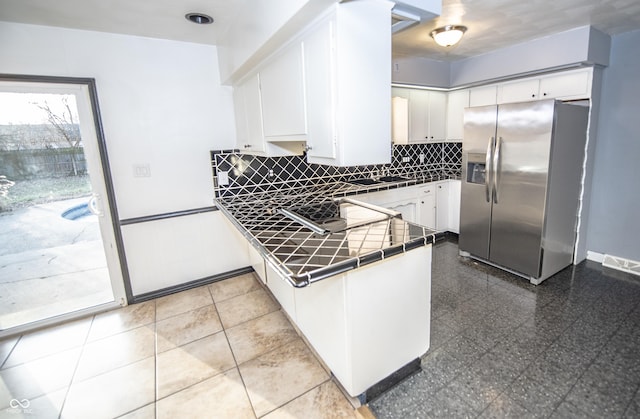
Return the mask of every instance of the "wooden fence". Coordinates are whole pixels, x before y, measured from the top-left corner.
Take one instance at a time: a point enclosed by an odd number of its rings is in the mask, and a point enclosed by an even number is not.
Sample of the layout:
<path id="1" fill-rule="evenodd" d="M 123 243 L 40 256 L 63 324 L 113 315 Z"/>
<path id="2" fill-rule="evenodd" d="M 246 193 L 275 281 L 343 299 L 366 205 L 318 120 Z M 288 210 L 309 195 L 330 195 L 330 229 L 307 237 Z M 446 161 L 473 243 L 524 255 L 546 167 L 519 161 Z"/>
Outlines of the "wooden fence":
<path id="1" fill-rule="evenodd" d="M 82 148 L 77 149 L 67 148 L 61 149 L 16 150 L 6 151 L 0 151 L 0 175 L 4 175 L 11 180 L 18 180 L 42 177 L 61 177 L 87 173 L 85 156 Z"/>

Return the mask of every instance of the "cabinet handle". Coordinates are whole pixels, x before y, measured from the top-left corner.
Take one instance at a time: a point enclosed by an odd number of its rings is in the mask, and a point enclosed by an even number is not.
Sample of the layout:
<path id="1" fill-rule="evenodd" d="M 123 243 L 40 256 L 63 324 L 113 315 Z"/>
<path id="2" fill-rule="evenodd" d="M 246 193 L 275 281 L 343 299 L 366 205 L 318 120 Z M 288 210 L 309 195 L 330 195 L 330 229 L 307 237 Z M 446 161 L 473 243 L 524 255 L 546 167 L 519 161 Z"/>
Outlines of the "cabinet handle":
<path id="1" fill-rule="evenodd" d="M 421 201 L 422 204 L 424 204 L 424 201 Z"/>
<path id="2" fill-rule="evenodd" d="M 544 94 L 543 92 L 543 96 L 547 96 L 547 95 L 546 91 Z"/>
<path id="3" fill-rule="evenodd" d="M 251 148 L 251 145 L 249 144 L 245 144 L 244 147 L 246 149 Z"/>
<path id="4" fill-rule="evenodd" d="M 532 94 L 532 98 L 535 98 L 537 96 L 534 94 Z"/>

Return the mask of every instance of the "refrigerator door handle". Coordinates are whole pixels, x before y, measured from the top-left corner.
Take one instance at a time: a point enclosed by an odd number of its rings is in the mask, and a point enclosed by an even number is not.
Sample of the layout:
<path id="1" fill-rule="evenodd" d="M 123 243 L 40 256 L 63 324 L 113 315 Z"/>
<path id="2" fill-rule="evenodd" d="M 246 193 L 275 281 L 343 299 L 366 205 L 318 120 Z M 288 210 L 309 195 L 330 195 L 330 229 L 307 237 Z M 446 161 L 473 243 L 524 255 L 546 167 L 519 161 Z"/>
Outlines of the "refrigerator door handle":
<path id="1" fill-rule="evenodd" d="M 495 150 L 493 158 L 493 198 L 494 204 L 498 204 L 498 185 L 499 181 L 498 176 L 500 168 L 499 169 L 500 159 L 500 152 L 502 141 L 502 137 L 499 137 L 496 142 Z"/>
<path id="2" fill-rule="evenodd" d="M 490 171 L 491 163 L 491 156 L 493 145 L 495 138 L 491 137 L 489 142 L 487 146 L 485 161 L 485 180 L 486 202 L 490 202 L 491 200 L 490 186 L 491 170 Z"/>

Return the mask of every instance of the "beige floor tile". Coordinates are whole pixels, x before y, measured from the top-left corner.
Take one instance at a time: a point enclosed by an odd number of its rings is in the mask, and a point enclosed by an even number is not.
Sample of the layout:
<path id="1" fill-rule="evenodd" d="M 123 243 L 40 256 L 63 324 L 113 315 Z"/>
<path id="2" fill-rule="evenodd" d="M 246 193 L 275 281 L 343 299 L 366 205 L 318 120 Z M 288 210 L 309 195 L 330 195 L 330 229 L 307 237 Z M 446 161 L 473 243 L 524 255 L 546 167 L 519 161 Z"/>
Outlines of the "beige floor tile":
<path id="1" fill-rule="evenodd" d="M 158 401 L 157 406 L 157 419 L 190 418 L 227 418 L 232 419 L 255 418 L 253 411 L 241 379 L 235 368 L 223 374 L 218 375 Z"/>
<path id="2" fill-rule="evenodd" d="M 133 329 L 156 322 L 155 321 L 155 300 L 131 305 L 107 312 L 96 315 L 91 326 L 88 338 L 88 341 L 92 341 Z"/>
<path id="3" fill-rule="evenodd" d="M 89 378 L 132 363 L 133 363 L 155 355 L 155 337 L 154 324 L 142 327 L 118 334 L 86 344 L 80 359 L 74 379 L 74 382 L 82 381 Z"/>
<path id="4" fill-rule="evenodd" d="M 295 419 L 297 418 L 316 419 L 351 418 L 355 419 L 358 417 L 353 408 L 333 381 L 328 381 L 315 388 L 265 416 L 264 419 Z"/>
<path id="5" fill-rule="evenodd" d="M 270 412 L 292 400 L 327 380 L 329 376 L 306 346 L 302 340 L 298 340 L 243 364 L 238 365 L 253 407 L 258 417 Z"/>
<path id="6" fill-rule="evenodd" d="M 264 289 L 259 289 L 233 298 L 231 298 L 216 304 L 222 323 L 226 329 L 274 311 L 278 310 L 279 306 Z"/>
<path id="7" fill-rule="evenodd" d="M 253 272 L 246 274 L 226 279 L 209 285 L 210 290 L 214 300 L 216 303 L 262 288 Z"/>
<path id="8" fill-rule="evenodd" d="M 18 340 L 18 336 L 10 338 L 7 338 L 0 340 L 0 368 L 2 365 L 5 361 L 15 346 Z"/>
<path id="9" fill-rule="evenodd" d="M 157 356 L 157 397 L 162 398 L 197 383 L 235 367 L 235 362 L 223 331 L 216 334 L 200 339 L 183 346 L 161 353 Z"/>
<path id="10" fill-rule="evenodd" d="M 158 353 L 186 344 L 193 341 L 218 332 L 223 329 L 214 304 L 178 315 L 156 323 L 156 348 Z"/>
<path id="11" fill-rule="evenodd" d="M 135 410 L 134 411 L 119 417 L 118 419 L 155 419 L 156 415 L 156 406 L 154 402 L 145 406 Z"/>
<path id="12" fill-rule="evenodd" d="M 61 390 L 34 398 L 28 399 L 19 399 L 20 404 L 14 403 L 14 407 L 5 408 L 0 410 L 0 417 L 14 419 L 26 419 L 30 418 L 45 419 L 58 419 L 67 393 L 67 388 Z"/>
<path id="13" fill-rule="evenodd" d="M 105 418 L 113 418 L 132 411 L 151 403 L 155 400 L 155 361 L 154 356 L 146 359 L 92 378 L 81 382 L 72 384 L 63 408 L 62 417 L 66 419 Z"/>
<path id="14" fill-rule="evenodd" d="M 2 368 L 7 368 L 13 366 L 80 346 L 84 344 L 91 322 L 90 318 L 83 319 L 48 328 L 25 335 L 23 335 L 6 361 Z"/>
<path id="15" fill-rule="evenodd" d="M 280 310 L 265 315 L 253 320 L 248 321 L 232 328 L 227 329 L 226 332 L 232 350 L 238 364 L 245 362 L 290 342 L 296 340 L 299 336 L 284 314 Z"/>
<path id="16" fill-rule="evenodd" d="M 156 318 L 158 321 L 205 306 L 212 304 L 213 300 L 207 286 L 197 288 L 188 290 L 156 299 Z"/>
<path id="17" fill-rule="evenodd" d="M 71 382 L 72 376 L 81 352 L 81 348 L 77 348 L 61 352 L 10 368 L 0 370 L 0 381 L 4 384 L 0 389 L 0 409 L 9 407 L 11 399 L 30 399 L 67 388 Z"/>

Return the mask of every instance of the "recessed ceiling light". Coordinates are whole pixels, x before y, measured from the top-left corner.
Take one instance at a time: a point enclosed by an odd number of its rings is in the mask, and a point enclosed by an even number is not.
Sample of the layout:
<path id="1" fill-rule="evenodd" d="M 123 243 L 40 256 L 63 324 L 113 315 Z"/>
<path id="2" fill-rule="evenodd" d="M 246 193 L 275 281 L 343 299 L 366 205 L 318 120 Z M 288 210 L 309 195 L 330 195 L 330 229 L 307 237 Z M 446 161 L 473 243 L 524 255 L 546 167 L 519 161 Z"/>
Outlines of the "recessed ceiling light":
<path id="1" fill-rule="evenodd" d="M 201 13 L 189 13 L 185 15 L 185 18 L 190 21 L 197 24 L 210 24 L 214 21 L 213 18 L 205 14 Z"/>

